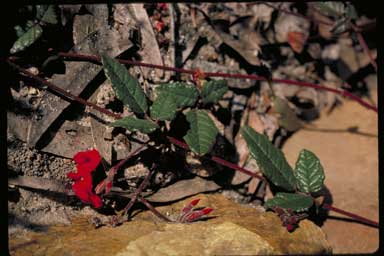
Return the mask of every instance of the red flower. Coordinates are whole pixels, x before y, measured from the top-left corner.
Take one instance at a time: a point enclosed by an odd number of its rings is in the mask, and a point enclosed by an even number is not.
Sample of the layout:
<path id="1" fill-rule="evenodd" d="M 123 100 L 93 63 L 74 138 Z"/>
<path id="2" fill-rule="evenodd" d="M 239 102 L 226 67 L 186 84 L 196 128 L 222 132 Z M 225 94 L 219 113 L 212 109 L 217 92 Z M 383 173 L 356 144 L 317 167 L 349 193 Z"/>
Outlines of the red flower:
<path id="1" fill-rule="evenodd" d="M 102 201 L 100 197 L 96 195 L 93 191 L 92 177 L 91 174 L 96 168 L 99 164 L 101 160 L 100 153 L 96 150 L 91 150 L 83 152 L 78 152 L 74 157 L 75 163 L 76 161 L 77 172 L 75 173 L 72 172 L 67 174 L 68 178 L 76 182 L 72 185 L 72 189 L 75 193 L 79 199 L 81 199 L 85 203 L 90 203 L 96 208 L 100 208 L 102 205 Z"/>
<path id="2" fill-rule="evenodd" d="M 83 174 L 87 173 L 90 174 L 99 164 L 101 160 L 101 156 L 97 150 L 93 149 L 94 150 L 90 150 L 82 152 L 78 152 L 73 158 L 76 163 L 76 165 L 77 169 L 80 174 L 85 173 Z"/>

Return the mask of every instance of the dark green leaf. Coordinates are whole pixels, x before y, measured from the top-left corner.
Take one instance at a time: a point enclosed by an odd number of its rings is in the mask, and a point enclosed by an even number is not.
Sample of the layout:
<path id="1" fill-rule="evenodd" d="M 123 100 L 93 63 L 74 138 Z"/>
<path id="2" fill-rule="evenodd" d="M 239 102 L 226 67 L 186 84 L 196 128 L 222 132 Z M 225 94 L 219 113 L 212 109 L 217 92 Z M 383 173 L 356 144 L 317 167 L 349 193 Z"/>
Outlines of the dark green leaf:
<path id="1" fill-rule="evenodd" d="M 13 45 L 10 51 L 11 54 L 13 54 L 23 50 L 32 44 L 41 36 L 43 31 L 40 25 L 36 24 L 27 30 L 24 34 L 19 37 Z"/>
<path id="2" fill-rule="evenodd" d="M 150 113 L 152 118 L 159 120 L 171 120 L 175 117 L 177 109 L 176 100 L 172 94 L 162 93 L 160 93 L 157 97 L 152 106 L 151 105 L 151 109 Z"/>
<path id="3" fill-rule="evenodd" d="M 21 37 L 25 32 L 21 26 L 19 25 L 17 25 L 14 27 L 17 37 Z"/>
<path id="4" fill-rule="evenodd" d="M 286 99 L 283 99 L 279 97 L 275 96 L 273 101 L 275 110 L 277 112 L 280 114 L 279 122 L 282 127 L 283 127 L 288 131 L 295 131 L 297 130 L 302 126 L 300 121 L 293 110 L 290 107 Z"/>
<path id="5" fill-rule="evenodd" d="M 358 15 L 356 10 L 354 6 L 350 3 L 347 3 L 346 12 L 346 16 L 351 19 L 355 20 L 358 19 Z"/>
<path id="6" fill-rule="evenodd" d="M 147 104 L 147 100 L 143 90 L 138 82 L 135 78 L 130 75 L 125 66 L 121 64 L 117 61 L 107 56 L 103 55 L 102 60 L 103 65 L 105 74 L 109 78 L 111 82 L 117 97 L 120 100 L 130 108 L 134 113 L 142 114 L 146 112 L 148 107 Z"/>
<path id="7" fill-rule="evenodd" d="M 181 108 L 185 107 L 192 106 L 194 105 L 198 97 L 198 91 L 195 86 L 184 83 L 178 82 L 173 83 L 163 84 L 156 88 L 156 92 L 158 95 L 161 94 L 167 94 L 172 95 L 175 100 L 175 101 L 177 108 Z"/>
<path id="8" fill-rule="evenodd" d="M 295 175 L 297 182 L 297 186 L 300 191 L 305 193 L 316 192 L 322 189 L 325 177 L 322 165 L 321 165 L 320 161 L 316 156 L 316 155 L 311 152 L 307 150 L 303 149 L 300 153 L 295 167 Z"/>
<path id="9" fill-rule="evenodd" d="M 203 103 L 215 103 L 220 100 L 223 96 L 228 90 L 228 88 L 226 80 L 212 80 L 203 84 L 201 95 L 202 97 Z"/>
<path id="10" fill-rule="evenodd" d="M 186 115 L 187 120 L 190 124 L 190 128 L 187 133 L 184 137 L 184 139 L 191 149 L 194 152 L 200 155 L 203 155 L 209 152 L 212 146 L 215 142 L 218 131 L 213 121 L 204 110 L 190 110 Z"/>
<path id="11" fill-rule="evenodd" d="M 268 138 L 264 135 L 258 133 L 248 126 L 244 126 L 241 131 L 241 133 L 247 144 L 250 151 L 251 155 L 256 161 L 258 165 L 263 173 L 272 183 L 289 191 L 293 191 L 295 189 L 296 181 L 292 170 L 281 151 L 275 147 L 269 142 Z"/>
<path id="12" fill-rule="evenodd" d="M 143 119 L 138 119 L 134 117 L 130 116 L 128 116 L 116 121 L 111 124 L 110 125 L 110 126 L 117 127 L 122 127 L 130 131 L 139 131 L 143 133 L 148 134 L 154 131 L 158 128 L 159 128 L 157 124 L 151 121 Z"/>
<path id="13" fill-rule="evenodd" d="M 323 14 L 337 18 L 341 16 L 345 13 L 345 6 L 343 2 L 333 1 L 330 1 L 326 2 L 318 2 L 314 3 L 316 8 L 322 12 Z"/>
<path id="14" fill-rule="evenodd" d="M 266 208 L 273 208 L 274 206 L 278 206 L 285 209 L 291 209 L 294 211 L 304 211 L 311 207 L 313 203 L 313 199 L 309 196 L 299 194 L 289 193 L 277 193 L 275 197 L 267 201 L 264 206 Z"/>
<path id="15" fill-rule="evenodd" d="M 36 7 L 37 13 L 36 17 L 40 20 L 46 23 L 55 24 L 57 24 L 57 16 L 56 14 L 54 5 L 37 5 Z"/>

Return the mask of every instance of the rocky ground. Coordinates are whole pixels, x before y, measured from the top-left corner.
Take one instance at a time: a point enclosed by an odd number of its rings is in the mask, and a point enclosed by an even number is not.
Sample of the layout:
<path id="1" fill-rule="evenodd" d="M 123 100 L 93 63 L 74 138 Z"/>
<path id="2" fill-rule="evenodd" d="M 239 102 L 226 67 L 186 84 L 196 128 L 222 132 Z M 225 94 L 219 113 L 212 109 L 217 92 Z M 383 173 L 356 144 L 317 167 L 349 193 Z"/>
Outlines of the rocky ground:
<path id="1" fill-rule="evenodd" d="M 239 172 L 234 173 L 209 161 L 173 147 L 158 158 L 159 151 L 144 151 L 124 165 L 115 178 L 113 196 L 124 195 L 118 199 L 106 197 L 104 202 L 122 208 L 127 201 L 125 195 L 135 190 L 149 171 L 149 163 L 156 157 L 159 168 L 144 192 L 147 199 L 165 213 L 177 212 L 186 201 L 199 194 L 202 204 L 214 208 L 214 217 L 191 225 L 164 224 L 137 204 L 134 208 L 133 220 L 117 228 L 105 227 L 94 229 L 91 220 L 98 219 L 107 222 L 112 212 L 96 211 L 73 196 L 67 175 L 76 168 L 72 158 L 76 153 L 93 147 L 98 149 L 104 160 L 100 168 L 106 170 L 138 148 L 141 142 L 150 140 L 148 135 L 106 126 L 103 120 L 114 121 L 111 117 L 61 99 L 34 82 L 14 74 L 9 82 L 9 94 L 12 99 L 8 113 L 8 134 L 7 138 L 9 179 L 8 194 L 9 245 L 13 255 L 46 255 L 68 252 L 70 256 L 82 252 L 125 255 L 159 253 L 165 255 L 198 249 L 188 240 L 201 245 L 200 255 L 254 252 L 254 245 L 239 243 L 245 240 L 260 244 L 260 254 L 293 253 L 370 253 L 378 248 L 378 229 L 332 212 L 314 219 L 302 221 L 297 233 L 288 233 L 276 216 L 262 209 L 263 202 L 274 196 L 266 184 Z M 267 69 L 274 79 L 289 79 L 323 85 L 333 89 L 346 90 L 377 106 L 377 77 L 371 58 L 376 59 L 376 18 L 370 10 L 357 5 L 357 19 L 350 10 L 337 18 L 311 3 L 259 3 L 179 4 L 117 4 L 110 8 L 106 5 L 59 5 L 56 10 L 59 22 L 56 26 L 43 24 L 44 33 L 41 39 L 15 55 L 24 68 L 100 106 L 121 115 L 133 114 L 116 96 L 109 81 L 100 75 L 101 67 L 91 62 L 64 61 L 49 55 L 53 48 L 58 51 L 98 54 L 99 49 L 107 49 L 109 56 L 120 56 L 154 64 L 215 72 L 264 75 Z M 264 133 L 275 146 L 282 149 L 289 163 L 293 166 L 301 149 L 311 150 L 318 156 L 325 170 L 325 202 L 378 222 L 378 143 L 377 114 L 354 101 L 330 92 L 276 82 L 272 86 L 274 95 L 282 98 L 287 105 L 279 110 L 267 82 L 247 79 L 227 79 L 229 90 L 218 103 L 210 109 L 210 115 L 219 131 L 213 154 L 253 171 L 258 169 L 256 161 L 250 158 L 244 139 L 240 135 L 239 128 L 248 125 L 260 133 Z M 135 75 L 150 99 L 154 99 L 154 89 L 160 83 L 177 80 L 192 83 L 190 75 L 129 66 L 129 72 Z M 348 23 L 333 29 L 328 23 L 349 20 L 351 14 L 357 25 L 375 25 L 362 31 L 372 58 Z M 181 137 L 185 127 L 181 125 L 169 130 L 171 135 Z M 220 233 L 220 239 L 204 245 L 202 238 L 210 238 Z M 22 16 L 32 10 L 21 7 L 17 15 Z M 147 245 L 156 238 L 161 247 Z M 232 247 L 227 244 L 226 235 L 231 236 Z M 48 44 L 55 41 L 58 34 L 62 43 Z M 168 239 L 174 233 L 176 238 Z"/>

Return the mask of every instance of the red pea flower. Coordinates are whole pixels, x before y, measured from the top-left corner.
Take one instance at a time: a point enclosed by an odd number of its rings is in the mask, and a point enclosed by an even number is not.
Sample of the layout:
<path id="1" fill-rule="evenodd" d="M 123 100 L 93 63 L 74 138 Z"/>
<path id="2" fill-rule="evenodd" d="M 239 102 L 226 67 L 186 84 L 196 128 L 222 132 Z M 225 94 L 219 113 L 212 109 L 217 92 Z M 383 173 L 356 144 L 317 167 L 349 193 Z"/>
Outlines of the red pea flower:
<path id="1" fill-rule="evenodd" d="M 82 152 L 77 152 L 73 159 L 76 163 L 76 166 L 78 171 L 80 175 L 83 174 L 89 174 L 100 164 L 101 158 L 100 154 L 97 150 L 93 149 L 94 150 L 90 150 Z"/>
<path id="2" fill-rule="evenodd" d="M 83 202 L 92 204 L 96 208 L 100 208 L 102 205 L 102 201 L 100 197 L 96 195 L 93 191 L 92 177 L 91 174 L 96 168 L 99 164 L 101 160 L 100 153 L 96 150 L 87 150 L 89 151 L 79 152 L 74 156 L 74 161 L 76 162 L 77 172 L 75 173 L 72 172 L 67 174 L 68 178 L 74 181 L 72 188 L 78 198 Z"/>

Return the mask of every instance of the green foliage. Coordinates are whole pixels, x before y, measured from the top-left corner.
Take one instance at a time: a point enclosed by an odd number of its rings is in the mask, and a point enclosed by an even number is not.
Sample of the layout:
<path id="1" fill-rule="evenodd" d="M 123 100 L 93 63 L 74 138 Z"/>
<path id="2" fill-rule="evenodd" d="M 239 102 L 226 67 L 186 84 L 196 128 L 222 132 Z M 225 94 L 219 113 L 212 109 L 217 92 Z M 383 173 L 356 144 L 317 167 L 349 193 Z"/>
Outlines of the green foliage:
<path id="1" fill-rule="evenodd" d="M 36 22 L 29 20 L 25 23 L 24 30 L 19 24 L 14 27 L 16 34 L 18 38 L 15 42 L 10 50 L 10 53 L 13 54 L 24 50 L 35 42 L 40 38 L 43 33 L 42 25 L 45 23 L 53 24 L 57 24 L 58 21 L 54 5 L 36 5 Z"/>
<path id="2" fill-rule="evenodd" d="M 194 86 L 183 83 L 178 82 L 176 83 L 163 84 L 156 88 L 157 97 L 152 106 L 151 107 L 151 117 L 160 120 L 172 120 L 175 116 L 176 112 L 178 108 L 182 108 L 194 105 L 198 97 L 198 91 Z"/>
<path id="3" fill-rule="evenodd" d="M 273 208 L 274 206 L 278 206 L 285 209 L 291 209 L 294 211 L 304 211 L 311 207 L 313 205 L 313 201 L 312 197 L 300 194 L 288 193 L 277 193 L 275 197 L 267 201 L 264 206 L 268 209 L 269 208 Z"/>
<path id="4" fill-rule="evenodd" d="M 36 18 L 43 22 L 51 24 L 57 24 L 58 20 L 57 21 L 57 16 L 56 14 L 54 5 L 37 5 L 36 8 L 36 13 L 37 11 Z"/>
<path id="5" fill-rule="evenodd" d="M 177 108 L 181 108 L 191 106 L 193 106 L 198 98 L 198 91 L 195 86 L 180 82 L 175 82 L 173 83 L 163 84 L 159 86 L 155 89 L 158 94 L 168 94 L 172 95 L 176 104 Z"/>
<path id="6" fill-rule="evenodd" d="M 317 8 L 323 13 L 327 15 L 332 17 L 337 18 L 341 16 L 345 13 L 345 6 L 343 2 L 335 1 L 329 1 L 327 2 L 316 2 L 314 3 Z"/>
<path id="7" fill-rule="evenodd" d="M 215 141 L 218 132 L 217 128 L 212 120 L 204 110 L 192 110 L 186 113 L 186 118 L 190 125 L 190 128 L 187 133 L 184 137 L 184 139 L 189 146 L 192 151 L 200 155 L 204 155 L 204 154 L 208 153 Z"/>
<path id="8" fill-rule="evenodd" d="M 128 106 L 133 112 L 138 114 L 142 114 L 146 113 L 148 107 L 147 103 L 147 99 L 145 94 L 138 81 L 130 75 L 125 66 L 121 64 L 117 61 L 107 56 L 103 55 L 102 57 L 102 61 L 105 73 L 111 82 L 118 99 Z"/>
<path id="9" fill-rule="evenodd" d="M 174 119 L 175 116 L 177 111 L 177 105 L 174 97 L 172 94 L 162 93 L 158 95 L 158 96 L 151 107 L 151 117 L 158 120 L 170 120 Z"/>
<path id="10" fill-rule="evenodd" d="M 35 42 L 36 40 L 40 38 L 43 32 L 43 30 L 41 26 L 37 24 L 36 24 L 31 27 L 25 32 L 23 34 L 23 31 L 19 25 L 19 27 L 15 27 L 15 29 L 18 35 L 20 35 L 19 37 L 13 45 L 11 49 L 10 48 L 10 53 L 13 54 L 21 51 L 25 49 Z"/>
<path id="11" fill-rule="evenodd" d="M 294 173 L 297 181 L 297 186 L 300 191 L 306 193 L 317 192 L 322 189 L 325 177 L 322 165 L 321 165 L 320 161 L 316 156 L 316 155 L 309 151 L 304 149 L 300 153 L 296 164 Z"/>
<path id="12" fill-rule="evenodd" d="M 287 100 L 279 97 L 275 96 L 273 100 L 274 104 L 275 111 L 279 113 L 280 114 L 279 123 L 282 127 L 283 127 L 288 131 L 295 131 L 299 129 L 302 125 L 299 119 L 296 115 L 295 113 L 290 107 Z"/>
<path id="13" fill-rule="evenodd" d="M 250 151 L 251 156 L 255 159 L 258 165 L 265 176 L 277 186 L 281 187 L 288 191 L 292 191 L 295 190 L 296 180 L 292 170 L 281 151 L 273 146 L 266 136 L 258 133 L 248 126 L 244 126 L 241 131 L 241 133 L 247 144 Z"/>
<path id="14" fill-rule="evenodd" d="M 130 116 L 128 116 L 116 121 L 111 124 L 110 125 L 110 126 L 117 127 L 122 127 L 130 131 L 139 131 L 143 133 L 148 134 L 155 131 L 158 127 L 159 128 L 157 124 L 151 121 L 142 119 L 138 119 L 134 117 Z"/>
<path id="15" fill-rule="evenodd" d="M 217 103 L 223 96 L 228 90 L 228 88 L 226 80 L 210 80 L 212 81 L 205 82 L 202 87 L 202 90 L 201 94 L 203 103 L 207 104 L 208 103 Z"/>

